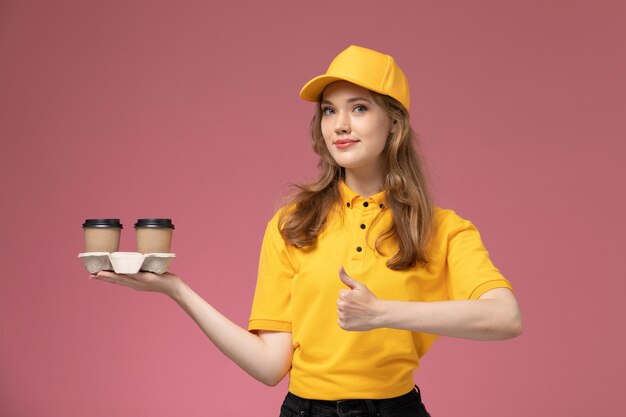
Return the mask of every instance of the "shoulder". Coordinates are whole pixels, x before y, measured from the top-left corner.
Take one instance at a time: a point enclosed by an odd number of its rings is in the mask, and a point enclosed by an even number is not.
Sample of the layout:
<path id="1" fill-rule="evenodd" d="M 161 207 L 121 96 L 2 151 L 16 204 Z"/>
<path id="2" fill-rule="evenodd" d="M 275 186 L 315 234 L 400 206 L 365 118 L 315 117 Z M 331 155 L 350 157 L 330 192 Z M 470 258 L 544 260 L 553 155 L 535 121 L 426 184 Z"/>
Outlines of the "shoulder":
<path id="1" fill-rule="evenodd" d="M 295 210 L 295 203 L 288 203 L 283 205 L 276 209 L 271 217 L 267 223 L 274 225 L 279 225 L 282 219 L 287 216 Z"/>
<path id="2" fill-rule="evenodd" d="M 436 231 L 436 233 L 447 232 L 453 231 L 471 225 L 470 221 L 462 217 L 453 210 L 435 207 L 434 212 L 434 219 L 433 223 Z"/>
<path id="3" fill-rule="evenodd" d="M 480 240 L 480 236 L 479 232 L 473 223 L 469 220 L 463 217 L 453 210 L 436 207 L 434 212 L 433 231 L 433 242 L 436 246 L 447 245 L 454 240 Z"/>
<path id="4" fill-rule="evenodd" d="M 281 231 L 285 223 L 288 219 L 289 214 L 293 212 L 295 208 L 295 204 L 286 204 L 280 207 L 276 210 L 274 212 L 267 222 L 266 226 L 265 237 L 271 236 L 277 239 L 283 239 Z"/>

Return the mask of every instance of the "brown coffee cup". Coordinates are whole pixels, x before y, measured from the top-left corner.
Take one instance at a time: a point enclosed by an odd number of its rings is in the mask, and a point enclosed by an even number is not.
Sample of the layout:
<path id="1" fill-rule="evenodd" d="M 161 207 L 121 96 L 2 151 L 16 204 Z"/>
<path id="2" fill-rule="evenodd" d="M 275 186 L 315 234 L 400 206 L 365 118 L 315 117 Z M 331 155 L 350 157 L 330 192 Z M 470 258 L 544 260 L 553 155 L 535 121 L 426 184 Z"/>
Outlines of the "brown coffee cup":
<path id="1" fill-rule="evenodd" d="M 138 219 L 134 226 L 136 230 L 136 235 L 137 251 L 143 254 L 150 253 L 171 253 L 171 244 L 174 227 L 172 223 L 171 219 L 160 219 Z"/>
<path id="2" fill-rule="evenodd" d="M 85 248 L 85 252 L 115 252 L 119 250 L 119 246 L 121 230 L 123 227 L 119 220 L 120 219 L 86 219 L 82 226 L 84 230 Z"/>

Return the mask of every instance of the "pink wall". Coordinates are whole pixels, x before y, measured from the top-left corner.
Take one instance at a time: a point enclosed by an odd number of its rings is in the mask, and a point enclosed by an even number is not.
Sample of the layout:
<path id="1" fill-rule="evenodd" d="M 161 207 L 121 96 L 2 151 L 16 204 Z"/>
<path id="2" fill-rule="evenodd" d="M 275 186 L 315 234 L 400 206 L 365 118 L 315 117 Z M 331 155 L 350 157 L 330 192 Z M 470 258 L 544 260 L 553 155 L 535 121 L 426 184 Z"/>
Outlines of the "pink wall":
<path id="1" fill-rule="evenodd" d="M 286 185 L 315 175 L 315 160 L 308 148 L 307 129 L 313 106 L 298 99 L 301 84 L 321 72 L 336 53 L 352 43 L 387 51 L 401 63 L 412 85 L 412 121 L 421 136 L 441 206 L 452 208 L 477 224 L 495 262 L 512 282 L 525 314 L 525 334 L 516 340 L 490 343 L 440 339 L 415 375 L 432 416 L 624 416 L 623 295 L 626 288 L 623 261 L 626 109 L 626 7 L 624 1 L 399 1 L 271 2 L 141 1 L 78 2 L 6 0 L 0 3 L 1 252 L 3 271 L 0 284 L 0 416 L 276 416 L 287 385 L 269 389 L 251 379 L 218 352 L 179 308 L 166 298 L 91 281 L 76 256 L 82 245 L 81 222 L 87 217 L 119 217 L 125 225 L 122 250 L 134 250 L 133 223 L 137 217 L 172 217 L 176 225 L 173 270 L 227 316 L 245 327 L 254 288 L 258 252 L 264 227 Z"/>

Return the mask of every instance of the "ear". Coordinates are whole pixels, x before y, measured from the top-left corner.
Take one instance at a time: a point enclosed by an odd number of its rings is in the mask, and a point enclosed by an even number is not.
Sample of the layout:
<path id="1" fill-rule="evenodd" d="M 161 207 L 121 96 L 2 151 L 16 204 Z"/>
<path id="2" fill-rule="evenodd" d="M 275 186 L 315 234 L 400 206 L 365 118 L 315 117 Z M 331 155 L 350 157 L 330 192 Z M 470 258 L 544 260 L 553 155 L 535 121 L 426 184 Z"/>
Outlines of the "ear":
<path id="1" fill-rule="evenodd" d="M 397 120 L 393 119 L 392 122 L 392 126 L 390 132 L 392 134 L 394 134 L 396 132 L 396 128 L 398 123 L 397 124 Z"/>

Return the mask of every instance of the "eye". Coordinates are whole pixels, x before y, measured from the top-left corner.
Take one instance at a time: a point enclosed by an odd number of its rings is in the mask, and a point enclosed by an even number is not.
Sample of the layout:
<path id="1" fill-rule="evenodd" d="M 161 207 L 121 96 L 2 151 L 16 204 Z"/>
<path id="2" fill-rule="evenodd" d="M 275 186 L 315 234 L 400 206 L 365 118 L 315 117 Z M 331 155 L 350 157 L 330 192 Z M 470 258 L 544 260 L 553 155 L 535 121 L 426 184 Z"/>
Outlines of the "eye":
<path id="1" fill-rule="evenodd" d="M 330 115 L 334 113 L 334 110 L 332 108 L 328 107 L 323 107 L 321 110 L 323 115 Z"/>
<path id="2" fill-rule="evenodd" d="M 367 111 L 367 107 L 363 105 L 356 105 L 353 110 L 358 113 L 364 112 Z"/>

